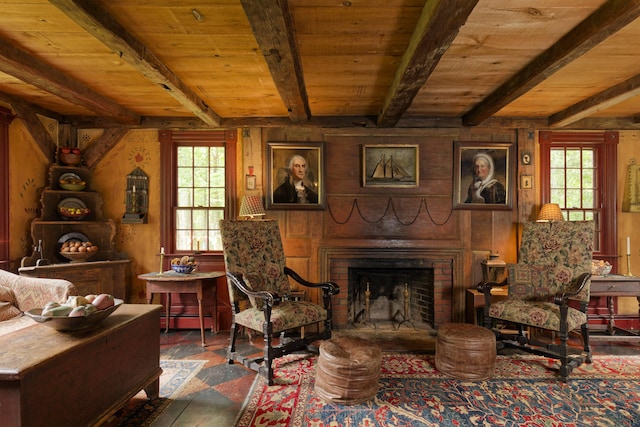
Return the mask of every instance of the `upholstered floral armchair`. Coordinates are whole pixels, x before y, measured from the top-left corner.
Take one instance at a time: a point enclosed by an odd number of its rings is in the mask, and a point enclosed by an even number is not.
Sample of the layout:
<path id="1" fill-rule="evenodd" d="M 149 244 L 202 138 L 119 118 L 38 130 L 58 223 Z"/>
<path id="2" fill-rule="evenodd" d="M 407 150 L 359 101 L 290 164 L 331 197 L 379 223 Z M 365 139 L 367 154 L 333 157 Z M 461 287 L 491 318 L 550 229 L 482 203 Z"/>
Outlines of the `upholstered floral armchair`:
<path id="1" fill-rule="evenodd" d="M 496 332 L 498 346 L 516 348 L 527 352 L 551 357 L 560 361 L 559 375 L 564 382 L 573 369 L 584 362 L 591 363 L 587 317 L 587 307 L 589 300 L 591 267 L 594 233 L 594 224 L 590 221 L 569 221 L 565 222 L 532 222 L 524 225 L 518 263 L 507 265 L 508 299 L 491 302 L 491 288 L 505 283 L 481 282 L 477 289 L 485 295 L 484 324 Z M 526 332 L 527 328 L 537 328 L 554 332 L 558 339 L 550 342 L 542 342 Z M 568 333 L 580 327 L 583 344 L 582 350 L 571 349 L 568 344 Z M 510 325 L 518 331 L 514 334 L 504 334 L 496 325 Z"/>
<path id="2" fill-rule="evenodd" d="M 339 287 L 332 282 L 320 283 L 312 283 L 305 280 L 285 265 L 285 257 L 278 222 L 274 220 L 222 220 L 220 224 L 228 286 L 233 313 L 230 344 L 228 354 L 229 364 L 237 360 L 264 376 L 270 385 L 274 384 L 272 364 L 273 359 L 295 351 L 306 349 L 315 341 L 331 338 L 332 321 L 331 296 L 339 293 Z M 264 345 L 263 355 L 252 359 L 246 358 L 235 351 L 240 326 L 263 333 Z M 289 277 L 304 287 L 321 289 L 322 293 L 321 305 L 306 301 L 295 301 L 290 296 L 291 292 Z M 304 326 L 318 324 L 317 332 L 309 332 Z M 297 333 L 302 327 L 302 333 Z"/>

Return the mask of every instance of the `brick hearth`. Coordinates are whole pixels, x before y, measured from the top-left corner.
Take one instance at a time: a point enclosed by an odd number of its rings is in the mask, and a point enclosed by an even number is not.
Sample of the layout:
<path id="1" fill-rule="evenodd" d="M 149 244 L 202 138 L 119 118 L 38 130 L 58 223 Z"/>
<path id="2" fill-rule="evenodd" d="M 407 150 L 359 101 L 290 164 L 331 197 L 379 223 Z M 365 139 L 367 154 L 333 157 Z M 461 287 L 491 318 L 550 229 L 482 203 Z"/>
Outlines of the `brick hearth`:
<path id="1" fill-rule="evenodd" d="M 348 296 L 349 268 L 361 264 L 363 259 L 374 260 L 386 260 L 395 259 L 410 263 L 412 262 L 424 268 L 432 268 L 434 273 L 434 325 L 435 329 L 441 324 L 453 321 L 462 321 L 462 316 L 464 304 L 464 289 L 454 286 L 454 279 L 457 275 L 456 266 L 460 265 L 459 261 L 460 253 L 456 251 L 445 251 L 433 249 L 365 249 L 343 248 L 324 248 L 320 250 L 322 280 L 328 280 L 336 283 L 341 287 L 341 292 L 333 298 L 333 317 L 335 329 L 348 328 L 351 322 L 348 316 Z"/>

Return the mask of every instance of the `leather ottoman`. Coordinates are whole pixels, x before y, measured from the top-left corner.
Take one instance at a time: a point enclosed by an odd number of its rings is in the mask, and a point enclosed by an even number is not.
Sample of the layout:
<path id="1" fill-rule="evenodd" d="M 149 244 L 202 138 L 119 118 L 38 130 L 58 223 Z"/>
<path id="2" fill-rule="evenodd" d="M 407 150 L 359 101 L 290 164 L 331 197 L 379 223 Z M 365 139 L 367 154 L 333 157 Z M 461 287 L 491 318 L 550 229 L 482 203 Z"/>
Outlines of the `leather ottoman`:
<path id="1" fill-rule="evenodd" d="M 380 348 L 371 342 L 363 339 L 351 337 L 339 337 L 323 341 L 320 346 L 315 381 L 315 391 L 319 397 L 328 402 L 344 404 L 353 404 L 362 402 L 372 398 L 377 394 L 381 364 L 382 352 Z"/>
<path id="2" fill-rule="evenodd" d="M 451 377 L 468 380 L 483 380 L 492 377 L 495 369 L 496 351 L 496 339 L 494 333 L 488 329 L 483 327 L 464 323 L 449 323 L 441 326 L 438 330 L 436 345 L 436 354 L 435 361 L 437 369 Z"/>

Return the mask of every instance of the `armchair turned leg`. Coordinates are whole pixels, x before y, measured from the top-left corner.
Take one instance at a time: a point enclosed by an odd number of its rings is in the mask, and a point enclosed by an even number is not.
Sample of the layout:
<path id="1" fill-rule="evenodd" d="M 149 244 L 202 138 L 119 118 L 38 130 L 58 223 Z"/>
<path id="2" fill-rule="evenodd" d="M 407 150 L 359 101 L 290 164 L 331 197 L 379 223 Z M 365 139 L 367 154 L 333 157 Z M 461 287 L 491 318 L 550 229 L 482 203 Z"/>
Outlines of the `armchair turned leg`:
<path id="1" fill-rule="evenodd" d="M 233 364 L 234 362 L 234 356 L 237 336 L 238 334 L 238 327 L 236 323 L 232 323 L 230 330 L 230 343 L 227 356 L 228 358 L 228 364 Z"/>
<path id="2" fill-rule="evenodd" d="M 269 386 L 274 385 L 273 373 L 272 360 L 273 362 L 272 346 L 273 342 L 272 337 L 273 334 L 271 324 L 266 322 L 263 326 L 264 337 L 263 364 L 261 370 L 263 375 L 266 379 Z"/>
<path id="3" fill-rule="evenodd" d="M 584 347 L 583 348 L 586 355 L 585 361 L 588 363 L 592 363 L 592 354 L 590 348 L 588 323 L 586 323 L 581 326 L 581 331 L 583 342 Z"/>

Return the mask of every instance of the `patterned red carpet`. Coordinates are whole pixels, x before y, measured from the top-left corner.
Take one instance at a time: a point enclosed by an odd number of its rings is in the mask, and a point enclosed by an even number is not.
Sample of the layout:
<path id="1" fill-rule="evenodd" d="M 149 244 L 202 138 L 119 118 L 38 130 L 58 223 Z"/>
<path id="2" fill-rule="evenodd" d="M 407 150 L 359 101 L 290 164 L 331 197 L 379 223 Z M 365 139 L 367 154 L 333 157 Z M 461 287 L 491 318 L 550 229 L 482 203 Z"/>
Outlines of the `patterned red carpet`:
<path id="1" fill-rule="evenodd" d="M 314 392 L 315 356 L 295 355 L 276 360 L 276 385 L 268 387 L 262 377 L 257 376 L 252 389 L 237 420 L 237 427 L 263 426 L 300 427 L 305 426 L 330 427 L 410 426 L 414 427 L 447 425 L 474 426 L 638 426 L 640 422 L 640 356 L 595 356 L 592 364 L 583 365 L 575 370 L 566 384 L 557 380 L 554 371 L 549 368 L 555 365 L 554 360 L 530 355 L 498 356 L 495 376 L 489 380 L 475 382 L 452 379 L 436 371 L 434 355 L 384 354 L 380 387 L 374 400 L 350 406 L 323 402 Z"/>

